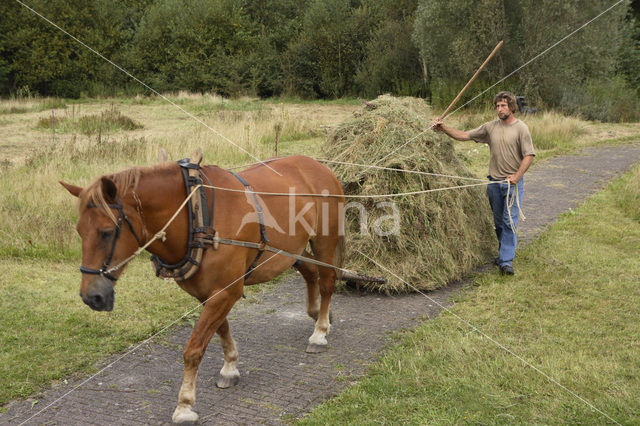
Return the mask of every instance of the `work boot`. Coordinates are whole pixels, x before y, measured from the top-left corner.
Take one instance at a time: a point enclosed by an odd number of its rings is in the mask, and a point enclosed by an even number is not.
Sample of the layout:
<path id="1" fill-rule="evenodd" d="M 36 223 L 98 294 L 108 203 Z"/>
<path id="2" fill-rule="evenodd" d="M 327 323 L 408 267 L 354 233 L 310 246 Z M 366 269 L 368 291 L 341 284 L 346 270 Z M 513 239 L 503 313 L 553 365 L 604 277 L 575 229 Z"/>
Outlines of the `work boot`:
<path id="1" fill-rule="evenodd" d="M 501 274 L 504 275 L 514 275 L 514 270 L 512 266 L 510 265 L 504 265 L 500 267 Z"/>

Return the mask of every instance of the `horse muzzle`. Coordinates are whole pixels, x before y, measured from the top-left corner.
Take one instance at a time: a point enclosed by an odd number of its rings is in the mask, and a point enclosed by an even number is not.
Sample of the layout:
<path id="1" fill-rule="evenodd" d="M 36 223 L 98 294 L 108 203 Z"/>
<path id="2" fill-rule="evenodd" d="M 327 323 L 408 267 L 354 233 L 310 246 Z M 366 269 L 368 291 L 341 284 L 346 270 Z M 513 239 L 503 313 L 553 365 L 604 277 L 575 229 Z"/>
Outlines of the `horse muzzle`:
<path id="1" fill-rule="evenodd" d="M 101 278 L 94 281 L 87 292 L 80 295 L 84 303 L 94 310 L 99 311 L 111 311 L 113 310 L 115 295 L 113 284 L 109 280 Z"/>

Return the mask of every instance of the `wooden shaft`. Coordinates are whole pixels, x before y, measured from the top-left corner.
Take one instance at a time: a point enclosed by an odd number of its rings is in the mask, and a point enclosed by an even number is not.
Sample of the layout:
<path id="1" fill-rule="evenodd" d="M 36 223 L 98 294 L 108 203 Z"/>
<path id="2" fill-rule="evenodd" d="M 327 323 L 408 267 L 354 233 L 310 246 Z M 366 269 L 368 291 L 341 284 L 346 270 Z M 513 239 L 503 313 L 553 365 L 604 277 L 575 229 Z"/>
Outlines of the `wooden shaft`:
<path id="1" fill-rule="evenodd" d="M 500 41 L 493 50 L 476 72 L 451 103 L 445 111 L 440 117 L 440 119 L 444 119 L 448 114 L 453 107 L 459 100 L 468 87 L 472 84 L 482 70 L 492 58 L 500 48 L 504 41 Z"/>

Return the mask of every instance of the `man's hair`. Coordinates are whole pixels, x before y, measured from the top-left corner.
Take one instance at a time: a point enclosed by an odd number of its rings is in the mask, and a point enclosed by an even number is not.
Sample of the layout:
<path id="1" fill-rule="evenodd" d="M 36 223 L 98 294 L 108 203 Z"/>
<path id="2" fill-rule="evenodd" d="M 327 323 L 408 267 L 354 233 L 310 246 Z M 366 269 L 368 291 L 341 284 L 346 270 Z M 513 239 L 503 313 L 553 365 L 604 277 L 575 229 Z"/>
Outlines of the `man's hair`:
<path id="1" fill-rule="evenodd" d="M 497 103 L 497 102 L 502 100 L 506 101 L 509 108 L 512 113 L 517 111 L 517 104 L 515 95 L 513 93 L 506 91 L 501 91 L 494 97 L 493 101 L 494 107 Z"/>

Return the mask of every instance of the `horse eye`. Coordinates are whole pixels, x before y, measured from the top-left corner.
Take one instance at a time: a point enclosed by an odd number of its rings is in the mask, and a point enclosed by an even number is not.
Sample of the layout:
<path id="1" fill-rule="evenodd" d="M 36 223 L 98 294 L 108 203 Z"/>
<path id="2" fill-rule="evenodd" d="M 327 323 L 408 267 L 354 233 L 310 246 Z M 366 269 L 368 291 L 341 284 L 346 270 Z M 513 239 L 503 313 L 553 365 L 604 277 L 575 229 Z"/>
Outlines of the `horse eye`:
<path id="1" fill-rule="evenodd" d="M 101 238 L 103 239 L 107 239 L 111 237 L 114 234 L 114 230 L 112 229 L 109 229 L 105 230 L 100 230 L 99 233 Z"/>

